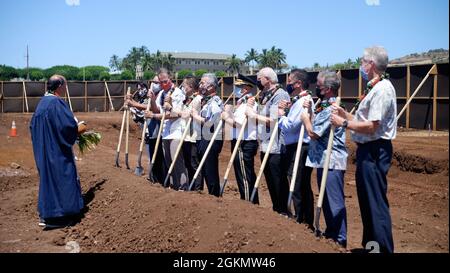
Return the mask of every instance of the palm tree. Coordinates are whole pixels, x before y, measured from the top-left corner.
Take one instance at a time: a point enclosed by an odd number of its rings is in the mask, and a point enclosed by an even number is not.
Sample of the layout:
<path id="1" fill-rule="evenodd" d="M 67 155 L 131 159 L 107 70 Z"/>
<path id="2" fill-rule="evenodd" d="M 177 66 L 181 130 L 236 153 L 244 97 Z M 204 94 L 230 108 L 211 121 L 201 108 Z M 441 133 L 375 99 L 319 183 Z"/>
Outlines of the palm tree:
<path id="1" fill-rule="evenodd" d="M 315 71 L 319 71 L 321 67 L 320 68 L 320 64 L 316 62 L 316 63 L 313 64 L 313 70 Z"/>
<path id="2" fill-rule="evenodd" d="M 233 54 L 231 57 L 226 60 L 225 65 L 227 66 L 227 70 L 233 74 L 235 74 L 235 72 L 239 73 L 242 62 L 239 58 L 236 57 L 236 54 Z"/>
<path id="3" fill-rule="evenodd" d="M 252 48 L 246 53 L 245 58 L 245 62 L 251 65 L 250 67 L 251 69 L 250 73 L 253 74 L 253 70 L 255 66 L 255 65 L 258 61 L 259 57 L 258 51 L 253 48 Z"/>
<path id="4" fill-rule="evenodd" d="M 161 65 L 170 71 L 173 71 L 175 66 L 175 59 L 172 54 L 168 53 L 169 54 L 164 55 L 162 63 L 164 65 Z"/>
<path id="5" fill-rule="evenodd" d="M 263 49 L 261 54 L 260 54 L 258 58 L 259 62 L 259 66 L 260 68 L 267 67 L 271 67 L 271 61 L 270 59 L 271 57 L 267 49 Z"/>
<path id="6" fill-rule="evenodd" d="M 286 62 L 286 55 L 287 54 L 283 53 L 282 49 L 278 48 L 277 49 L 274 45 L 269 51 L 272 56 L 272 58 L 271 58 L 273 63 L 274 69 L 276 69 L 280 71 L 283 66 Z"/>
<path id="7" fill-rule="evenodd" d="M 122 62 L 118 56 L 114 54 L 115 55 L 111 56 L 109 64 L 110 68 L 114 71 L 118 71 L 121 70 Z"/>

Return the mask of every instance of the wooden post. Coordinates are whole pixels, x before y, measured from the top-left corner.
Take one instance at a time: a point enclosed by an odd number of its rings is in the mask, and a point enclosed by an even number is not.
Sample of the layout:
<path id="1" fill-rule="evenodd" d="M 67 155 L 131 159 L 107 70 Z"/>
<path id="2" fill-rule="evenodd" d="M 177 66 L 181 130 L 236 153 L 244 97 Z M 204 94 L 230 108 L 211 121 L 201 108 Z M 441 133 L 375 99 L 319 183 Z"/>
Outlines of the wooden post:
<path id="1" fill-rule="evenodd" d="M 27 96 L 26 90 L 25 81 L 23 81 L 23 95 L 25 103 L 26 109 L 27 114 L 29 111 Z"/>
<path id="2" fill-rule="evenodd" d="M 363 88 L 362 87 L 362 77 L 360 73 L 358 73 L 358 98 L 360 98 L 361 97 Z"/>
<path id="3" fill-rule="evenodd" d="M 232 94 L 234 92 L 235 82 L 235 77 L 233 74 L 233 81 L 232 90 Z M 234 95 L 233 97 L 233 107 L 237 106 L 236 105 L 236 100 Z"/>
<path id="4" fill-rule="evenodd" d="M 111 107 L 110 111 L 113 110 L 111 111 L 115 111 L 114 109 L 114 105 L 113 105 L 109 89 L 107 82 L 105 80 L 104 84 L 105 82 L 105 86 L 106 90 L 109 100 Z M 150 85 L 151 87 L 151 84 Z"/>
<path id="5" fill-rule="evenodd" d="M 84 85 L 84 89 L 85 99 L 84 97 L 85 102 L 85 106 L 84 109 L 85 107 L 85 112 L 88 112 L 89 111 L 88 107 L 87 92 L 87 83 L 85 80 Z"/>
<path id="6" fill-rule="evenodd" d="M 437 99 L 438 93 L 437 95 L 438 87 L 438 74 L 434 74 L 433 77 L 434 77 L 433 90 L 433 130 L 436 131 L 437 129 Z"/>
<path id="7" fill-rule="evenodd" d="M 437 73 L 437 65 L 436 67 L 435 63 L 423 79 L 419 85 L 413 93 L 406 103 L 406 104 L 397 116 L 396 119 L 398 120 L 409 105 L 418 92 L 424 84 L 431 74 L 432 75 L 436 75 Z"/>
<path id="8" fill-rule="evenodd" d="M 410 98 L 411 86 L 411 78 L 410 69 L 410 65 L 407 65 L 407 75 L 406 92 L 406 101 Z M 406 110 L 406 125 L 405 123 L 406 128 L 410 128 L 410 107 L 409 104 Z"/>
<path id="9" fill-rule="evenodd" d="M 224 94 L 224 77 L 222 77 L 221 84 L 221 98 L 223 102 Z"/>
<path id="10" fill-rule="evenodd" d="M 103 95 L 104 103 L 104 112 L 106 112 L 106 106 L 107 102 L 105 101 L 107 101 L 106 86 L 102 87 L 104 88 L 104 97 Z"/>
<path id="11" fill-rule="evenodd" d="M 1 83 L 1 92 L 2 90 L 1 95 L 2 111 L 3 114 L 4 112 L 4 84 L 2 80 Z"/>
<path id="12" fill-rule="evenodd" d="M 66 89 L 67 97 L 71 111 L 73 112 L 73 108 L 72 107 L 70 95 L 68 85 L 68 81 L 66 84 Z"/>
<path id="13" fill-rule="evenodd" d="M 339 78 L 341 83 L 339 88 L 338 91 L 338 96 L 340 97 L 342 96 L 341 92 L 342 93 L 341 91 L 342 87 L 342 83 L 341 70 L 339 69 L 337 73 L 338 78 Z"/>

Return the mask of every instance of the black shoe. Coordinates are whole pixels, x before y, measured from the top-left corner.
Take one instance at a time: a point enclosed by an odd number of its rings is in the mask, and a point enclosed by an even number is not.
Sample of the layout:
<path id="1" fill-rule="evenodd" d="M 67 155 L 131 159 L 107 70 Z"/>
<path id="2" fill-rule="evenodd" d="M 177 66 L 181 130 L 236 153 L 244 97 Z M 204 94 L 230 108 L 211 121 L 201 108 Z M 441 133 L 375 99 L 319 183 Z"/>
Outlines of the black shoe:
<path id="1" fill-rule="evenodd" d="M 48 230 L 62 228 L 72 226 L 77 222 L 71 217 L 58 217 L 54 218 L 50 218 L 44 219 L 45 223 L 44 230 Z"/>

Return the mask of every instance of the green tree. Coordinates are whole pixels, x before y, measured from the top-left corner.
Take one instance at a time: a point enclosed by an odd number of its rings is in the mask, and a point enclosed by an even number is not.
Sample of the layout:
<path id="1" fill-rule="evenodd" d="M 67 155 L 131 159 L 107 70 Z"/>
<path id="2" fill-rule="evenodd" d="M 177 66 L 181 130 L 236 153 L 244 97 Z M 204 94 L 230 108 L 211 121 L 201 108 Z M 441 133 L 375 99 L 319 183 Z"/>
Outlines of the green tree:
<path id="1" fill-rule="evenodd" d="M 120 79 L 123 80 L 130 80 L 134 79 L 134 75 L 131 71 L 127 70 L 126 70 L 122 72 L 121 75 Z"/>
<path id="2" fill-rule="evenodd" d="M 94 80 L 94 78 L 91 72 L 89 71 L 84 70 L 86 69 L 80 69 L 80 70 L 77 74 L 76 78 L 74 79 L 82 81 L 82 80 L 91 81 L 89 80 Z"/>
<path id="3" fill-rule="evenodd" d="M 20 77 L 19 76 L 19 74 L 17 70 L 13 67 L 4 65 L 0 65 L 0 80 L 4 81 L 8 81 L 14 78 Z"/>
<path id="4" fill-rule="evenodd" d="M 113 71 L 117 71 L 121 70 L 122 66 L 122 61 L 118 56 L 114 54 L 110 59 L 109 64 L 110 67 Z"/>
<path id="5" fill-rule="evenodd" d="M 187 76 L 190 75 L 194 75 L 193 71 L 189 69 L 186 69 L 178 71 L 178 79 L 183 79 Z"/>
<path id="6" fill-rule="evenodd" d="M 253 74 L 253 69 L 254 69 L 256 64 L 257 64 L 259 59 L 259 55 L 257 51 L 253 48 L 250 49 L 250 50 L 246 52 L 244 61 L 248 64 L 250 65 L 251 69 L 251 74 Z"/>
<path id="7" fill-rule="evenodd" d="M 225 61 L 225 65 L 227 66 L 227 70 L 232 74 L 239 73 L 242 62 L 239 58 L 236 57 L 236 54 L 233 54 L 232 56 Z"/>
<path id="8" fill-rule="evenodd" d="M 42 69 L 38 68 L 30 68 L 30 79 L 34 81 L 39 81 L 45 79 L 44 71 Z"/>
<path id="9" fill-rule="evenodd" d="M 140 47 L 132 47 L 127 55 L 123 58 L 122 63 L 122 69 L 128 70 L 130 71 L 134 71 L 136 70 L 136 66 L 139 64 L 143 65 L 143 61 L 150 53 L 147 47 L 146 46 L 142 46 Z"/>
<path id="10" fill-rule="evenodd" d="M 200 70 L 196 70 L 194 74 L 196 75 L 194 76 L 200 78 L 203 74 L 208 73 L 208 71 L 204 69 L 198 69 Z"/>
<path id="11" fill-rule="evenodd" d="M 102 71 L 99 76 L 99 80 L 103 81 L 107 81 L 111 79 L 111 75 L 108 73 L 110 72 Z"/>
<path id="12" fill-rule="evenodd" d="M 146 80 L 153 80 L 153 78 L 154 78 L 156 74 L 155 72 L 151 70 L 148 70 L 144 72 L 144 74 L 143 78 Z"/>
<path id="13" fill-rule="evenodd" d="M 59 66 L 54 66 L 44 70 L 44 74 L 47 79 L 51 77 L 52 75 L 57 74 L 64 76 L 67 80 L 75 80 L 80 70 L 78 67 L 67 65 L 57 65 Z"/>
<path id="14" fill-rule="evenodd" d="M 320 64 L 316 62 L 316 63 L 313 64 L 313 70 L 315 71 L 319 71 L 321 68 Z"/>
<path id="15" fill-rule="evenodd" d="M 216 77 L 220 78 L 228 76 L 226 75 L 228 74 L 224 71 L 218 71 L 215 73 Z"/>
<path id="16" fill-rule="evenodd" d="M 102 74 L 103 73 L 108 73 L 109 75 L 109 69 L 108 67 L 100 66 L 87 66 L 83 68 L 80 68 L 80 71 L 83 71 L 83 69 L 85 70 L 87 74 L 91 75 L 90 78 L 90 80 L 101 80 L 100 77 Z"/>

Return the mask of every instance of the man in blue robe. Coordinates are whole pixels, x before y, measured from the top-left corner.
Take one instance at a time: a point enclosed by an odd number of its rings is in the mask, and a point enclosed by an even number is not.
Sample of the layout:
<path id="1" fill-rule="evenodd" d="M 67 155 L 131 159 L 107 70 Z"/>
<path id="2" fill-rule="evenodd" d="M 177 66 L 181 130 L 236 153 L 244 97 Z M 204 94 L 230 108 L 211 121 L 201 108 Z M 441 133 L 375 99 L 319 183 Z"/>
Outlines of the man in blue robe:
<path id="1" fill-rule="evenodd" d="M 41 220 L 40 225 L 43 225 L 46 229 L 63 227 L 73 225 L 76 218 L 80 213 L 83 207 L 83 201 L 79 179 L 77 173 L 74 156 L 72 148 L 76 141 L 79 131 L 82 132 L 81 125 L 79 130 L 76 119 L 64 100 L 59 97 L 64 94 L 66 87 L 66 79 L 62 76 L 58 75 L 54 75 L 47 81 L 47 91 L 44 97 L 40 101 L 30 123 L 30 127 L 35 160 L 40 178 L 38 205 L 39 216 Z"/>

